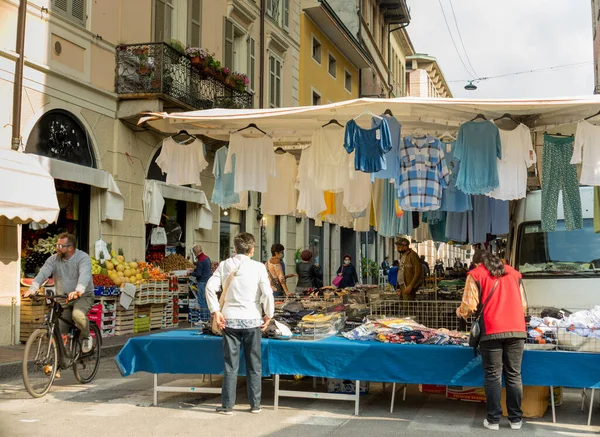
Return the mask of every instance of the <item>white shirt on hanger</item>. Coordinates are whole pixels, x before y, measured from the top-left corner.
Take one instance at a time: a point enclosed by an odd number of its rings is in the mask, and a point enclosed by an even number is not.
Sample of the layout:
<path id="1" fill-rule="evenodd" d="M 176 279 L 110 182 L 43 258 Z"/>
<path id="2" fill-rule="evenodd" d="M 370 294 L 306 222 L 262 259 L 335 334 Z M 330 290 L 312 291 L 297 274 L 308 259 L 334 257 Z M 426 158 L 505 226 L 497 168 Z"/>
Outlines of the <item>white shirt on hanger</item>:
<path id="1" fill-rule="evenodd" d="M 315 179 L 311 175 L 312 170 L 311 165 L 314 161 L 313 154 L 315 149 L 314 145 L 303 150 L 298 167 L 298 174 L 296 183 L 296 187 L 299 191 L 298 195 L 297 210 L 306 214 L 306 216 L 313 219 L 317 217 L 319 213 L 325 211 L 326 207 L 324 196 L 324 191 L 316 186 Z"/>
<path id="2" fill-rule="evenodd" d="M 536 163 L 536 156 L 529 128 L 523 124 L 519 124 L 514 130 L 507 130 L 499 129 L 502 152 L 502 158 L 497 161 L 498 174 L 499 180 L 499 187 L 487 195 L 498 200 L 513 200 L 525 198 L 527 189 L 527 169 L 532 165 Z"/>
<path id="3" fill-rule="evenodd" d="M 235 133 L 230 136 L 230 141 L 229 148 L 224 170 L 225 173 L 232 173 L 232 156 L 236 154 L 234 191 L 240 193 L 246 190 L 259 192 L 263 193 L 267 192 L 268 187 L 267 176 L 277 177 L 277 172 L 275 161 L 275 153 L 273 147 L 273 141 L 271 137 L 267 135 L 260 137 L 244 137 L 239 133 Z"/>
<path id="4" fill-rule="evenodd" d="M 296 158 L 290 153 L 279 154 L 275 153 L 275 162 L 278 177 L 268 176 L 267 191 L 262 195 L 261 206 L 261 213 L 271 215 L 283 215 L 294 214 L 296 207 L 296 192 L 295 185 L 297 174 L 297 169 Z"/>
<path id="5" fill-rule="evenodd" d="M 580 185 L 600 186 L 600 127 L 592 124 L 585 120 L 583 120 L 578 123 L 574 141 L 574 150 L 570 164 L 582 164 L 582 168 L 580 180 Z"/>
<path id="6" fill-rule="evenodd" d="M 325 191 L 336 192 L 342 192 L 348 183 L 348 178 L 347 159 L 348 155 L 344 147 L 344 135 L 345 129 L 336 125 L 330 125 L 323 128 L 318 129 L 313 132 L 311 147 L 315 149 L 313 153 L 313 162 L 311 166 L 312 171 L 311 176 L 316 180 L 317 187 Z"/>
<path id="7" fill-rule="evenodd" d="M 344 196 L 343 203 L 347 211 L 352 214 L 363 213 L 371 203 L 371 174 L 355 170 L 355 152 L 352 152 L 348 157 L 348 164 L 349 176 L 346 184 L 344 188 Z M 370 210 L 366 214 L 370 214 Z"/>
<path id="8" fill-rule="evenodd" d="M 185 185 L 192 184 L 201 186 L 200 174 L 208 165 L 205 156 L 204 144 L 200 140 L 196 139 L 190 143 L 178 143 L 170 137 L 163 139 L 161 152 L 155 162 L 163 172 L 167 174 L 166 179 L 166 183 L 172 185 Z"/>

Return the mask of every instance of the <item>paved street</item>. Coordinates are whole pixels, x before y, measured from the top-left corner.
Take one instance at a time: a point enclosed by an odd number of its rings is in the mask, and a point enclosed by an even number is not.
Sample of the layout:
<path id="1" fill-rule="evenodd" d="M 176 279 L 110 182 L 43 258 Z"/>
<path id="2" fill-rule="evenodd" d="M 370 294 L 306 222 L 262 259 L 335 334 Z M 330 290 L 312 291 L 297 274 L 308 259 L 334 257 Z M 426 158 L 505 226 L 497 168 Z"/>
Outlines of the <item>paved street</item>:
<path id="1" fill-rule="evenodd" d="M 440 396 L 423 395 L 411 387 L 405 403 L 398 396 L 394 413 L 389 414 L 390 392 L 382 392 L 380 384 L 372 385 L 370 394 L 362 399 L 360 417 L 352 416 L 353 405 L 347 402 L 282 398 L 279 411 L 272 411 L 273 391 L 270 382 L 264 382 L 263 411 L 260 415 L 250 415 L 243 387 L 238 391 L 239 399 L 234 416 L 222 416 L 213 412 L 220 401 L 219 396 L 162 393 L 159 398 L 160 407 L 152 407 L 152 375 L 136 374 L 128 378 L 122 378 L 111 359 L 104 359 L 97 379 L 92 384 L 84 386 L 77 383 L 70 372 L 64 372 L 45 399 L 31 399 L 24 389 L 21 380 L 2 381 L 0 385 L 0 437 L 30 436 L 83 435 L 89 437 L 113 435 L 118 436 L 142 435 L 146 437 L 211 435 L 252 437 L 257 436 L 397 436 L 482 436 L 491 433 L 480 426 L 484 416 L 483 404 L 447 400 Z M 579 411 L 579 391 L 567 391 L 564 404 L 557 411 L 559 424 L 552 424 L 550 410 L 543 419 L 533 419 L 525 425 L 522 431 L 512 431 L 504 421 L 501 430 L 492 435 L 565 436 L 599 435 L 600 431 L 600 411 L 596 411 L 592 427 L 584 426 L 588 415 Z M 192 378 L 181 376 L 161 376 L 161 383 L 171 383 Z M 304 385 L 308 391 L 311 382 L 287 382 L 287 384 Z M 215 379 L 212 384 L 218 385 L 221 380 Z M 202 384 L 196 379 L 194 384 Z"/>

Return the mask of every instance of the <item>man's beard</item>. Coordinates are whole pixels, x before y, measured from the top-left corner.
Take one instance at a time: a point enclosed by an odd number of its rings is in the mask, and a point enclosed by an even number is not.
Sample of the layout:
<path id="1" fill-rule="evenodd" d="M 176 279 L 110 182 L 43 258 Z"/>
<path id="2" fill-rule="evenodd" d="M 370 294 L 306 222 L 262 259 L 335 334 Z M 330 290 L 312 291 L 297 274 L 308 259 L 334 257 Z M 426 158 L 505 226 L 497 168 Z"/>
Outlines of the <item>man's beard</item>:
<path id="1" fill-rule="evenodd" d="M 57 252 L 57 254 L 58 258 L 63 259 L 65 258 L 65 254 L 61 252 Z"/>

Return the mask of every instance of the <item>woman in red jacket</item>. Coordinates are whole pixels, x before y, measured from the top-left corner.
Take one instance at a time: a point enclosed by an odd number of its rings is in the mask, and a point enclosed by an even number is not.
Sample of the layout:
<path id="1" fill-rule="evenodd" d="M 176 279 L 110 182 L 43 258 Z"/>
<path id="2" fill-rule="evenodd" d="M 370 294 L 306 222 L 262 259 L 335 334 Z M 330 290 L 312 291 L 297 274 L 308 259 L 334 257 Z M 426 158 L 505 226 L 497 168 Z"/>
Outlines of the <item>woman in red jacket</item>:
<path id="1" fill-rule="evenodd" d="M 474 254 L 473 261 L 476 266 L 467 277 L 462 303 L 456 312 L 458 317 L 466 318 L 481 309 L 482 304 L 486 303 L 480 320 L 481 328 L 480 348 L 485 376 L 484 386 L 486 395 L 487 417 L 484 421 L 484 427 L 495 430 L 499 429 L 499 422 L 502 412 L 501 404 L 502 374 L 505 380 L 508 417 L 512 429 L 522 429 L 522 411 L 521 407 L 522 393 L 521 366 L 526 334 L 525 322 L 526 300 L 521 280 L 521 274 L 510 266 L 506 265 L 497 257 L 488 252 L 480 250 Z"/>

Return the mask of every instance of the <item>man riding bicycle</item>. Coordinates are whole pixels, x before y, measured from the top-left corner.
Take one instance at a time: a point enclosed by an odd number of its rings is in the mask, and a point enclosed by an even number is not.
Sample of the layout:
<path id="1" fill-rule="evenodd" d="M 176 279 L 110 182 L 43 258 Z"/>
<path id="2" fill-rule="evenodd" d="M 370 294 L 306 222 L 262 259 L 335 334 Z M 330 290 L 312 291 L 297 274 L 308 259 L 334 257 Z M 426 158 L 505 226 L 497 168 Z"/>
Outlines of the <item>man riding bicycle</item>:
<path id="1" fill-rule="evenodd" d="M 82 353 L 89 353 L 93 346 L 93 340 L 90 335 L 87 315 L 94 302 L 94 287 L 92 278 L 91 261 L 88 254 L 75 248 L 76 241 L 74 235 L 67 233 L 61 233 L 56 246 L 56 254 L 49 257 L 46 261 L 26 293 L 23 294 L 25 298 L 36 295 L 41 285 L 52 275 L 55 283 L 56 295 L 63 296 L 67 295 L 68 299 L 63 307 L 62 317 L 68 320 L 72 320 L 81 332 L 82 346 Z M 68 328 L 65 322 L 61 322 L 61 332 L 65 333 Z"/>

